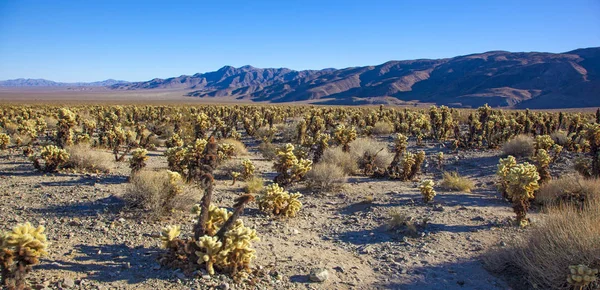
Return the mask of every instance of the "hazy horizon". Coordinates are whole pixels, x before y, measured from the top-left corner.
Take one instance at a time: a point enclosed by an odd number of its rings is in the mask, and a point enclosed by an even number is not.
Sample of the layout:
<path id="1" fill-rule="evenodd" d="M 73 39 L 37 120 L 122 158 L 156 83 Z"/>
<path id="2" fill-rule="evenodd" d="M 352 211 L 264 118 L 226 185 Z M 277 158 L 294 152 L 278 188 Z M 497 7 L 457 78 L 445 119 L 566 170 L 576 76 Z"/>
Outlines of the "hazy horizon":
<path id="1" fill-rule="evenodd" d="M 390 60 L 435 59 L 499 50 L 515 52 L 565 52 L 580 48 L 600 46 L 600 1 L 580 0 L 571 2 L 553 1 L 463 1 L 459 3 L 442 1 L 415 2 L 379 1 L 363 2 L 341 1 L 289 3 L 268 1 L 215 3 L 180 2 L 167 4 L 157 1 L 48 2 L 42 1 L 2 1 L 0 7 L 0 80 L 17 79 L 44 79 L 60 82 L 91 82 L 109 79 L 139 81 L 214 71 L 226 65 L 237 67 L 248 65 L 263 68 L 285 67 L 296 70 L 351 67 L 380 64 Z"/>

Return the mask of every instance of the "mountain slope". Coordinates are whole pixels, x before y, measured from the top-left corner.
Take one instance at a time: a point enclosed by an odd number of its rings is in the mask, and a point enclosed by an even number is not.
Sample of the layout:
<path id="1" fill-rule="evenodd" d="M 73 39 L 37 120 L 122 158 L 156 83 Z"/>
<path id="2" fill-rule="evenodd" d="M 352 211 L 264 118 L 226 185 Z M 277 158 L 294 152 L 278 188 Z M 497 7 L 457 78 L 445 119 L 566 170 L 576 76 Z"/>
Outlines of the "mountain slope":
<path id="1" fill-rule="evenodd" d="M 135 83 L 112 85 L 112 89 L 137 89 L 174 88 L 194 90 L 187 95 L 198 97 L 221 97 L 228 96 L 256 101 L 277 102 L 307 101 L 316 103 L 339 104 L 426 102 L 461 107 L 476 107 L 487 103 L 495 107 L 546 108 L 600 106 L 600 48 L 586 48 L 558 54 L 533 52 L 525 53 L 514 53 L 503 51 L 494 51 L 445 59 L 432 60 L 428 59 L 401 61 L 392 61 L 376 66 L 356 67 L 336 69 L 296 71 L 283 68 L 275 69 L 271 68 L 263 69 L 246 66 L 238 68 L 227 66 L 215 72 Z"/>
<path id="2" fill-rule="evenodd" d="M 111 86 L 117 84 L 127 83 L 126 81 L 110 79 L 102 81 L 92 82 L 84 82 L 68 83 L 56 82 L 48 80 L 42 79 L 25 79 L 21 78 L 10 80 L 0 81 L 0 87 L 100 87 Z"/>

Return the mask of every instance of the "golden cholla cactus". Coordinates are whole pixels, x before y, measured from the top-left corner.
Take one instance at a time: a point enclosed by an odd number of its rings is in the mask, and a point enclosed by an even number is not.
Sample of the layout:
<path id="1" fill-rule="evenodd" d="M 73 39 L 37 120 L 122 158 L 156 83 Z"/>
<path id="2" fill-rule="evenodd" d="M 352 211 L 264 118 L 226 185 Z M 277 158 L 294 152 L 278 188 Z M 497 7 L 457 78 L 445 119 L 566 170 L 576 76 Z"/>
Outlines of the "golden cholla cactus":
<path id="1" fill-rule="evenodd" d="M 179 237 L 181 231 L 180 230 L 180 226 L 177 225 L 175 226 L 170 225 L 166 227 L 161 231 L 160 240 L 161 238 L 163 248 L 170 248 L 175 239 Z"/>
<path id="2" fill-rule="evenodd" d="M 255 168 L 254 164 L 248 159 L 246 159 L 242 161 L 243 169 L 242 174 L 242 178 L 245 180 L 247 180 L 253 177 L 254 176 Z"/>
<path id="3" fill-rule="evenodd" d="M 538 150 L 543 149 L 547 151 L 555 144 L 551 136 L 547 135 L 537 135 L 535 139 L 535 149 Z"/>
<path id="4" fill-rule="evenodd" d="M 237 180 L 241 174 L 242 173 L 234 171 L 229 174 L 232 176 L 232 184 L 230 185 L 234 186 Z"/>
<path id="5" fill-rule="evenodd" d="M 342 146 L 343 151 L 345 152 L 349 152 L 349 144 L 357 138 L 357 134 L 355 129 L 354 127 L 346 128 L 346 126 L 342 124 L 341 124 L 336 127 L 336 128 L 334 132 L 334 137 L 337 143 Z"/>
<path id="6" fill-rule="evenodd" d="M 580 289 L 582 289 L 592 283 L 597 281 L 598 269 L 592 268 L 582 264 L 578 265 L 573 265 L 569 266 L 569 272 L 567 275 L 567 283 Z"/>
<path id="7" fill-rule="evenodd" d="M 223 144 L 219 144 L 218 147 L 217 151 L 218 155 L 221 160 L 227 160 L 231 158 L 235 155 L 235 148 L 232 144 L 226 143 L 221 143 Z"/>
<path id="8" fill-rule="evenodd" d="M 394 153 L 395 151 L 394 161 L 397 162 L 399 161 L 401 157 L 404 153 L 408 145 L 408 138 L 404 135 L 400 133 L 398 133 L 395 138 L 394 141 Z"/>
<path id="9" fill-rule="evenodd" d="M 301 180 L 307 172 L 311 169 L 312 161 L 305 159 L 298 159 L 294 153 L 294 146 L 288 142 L 282 149 L 277 152 L 277 159 L 274 165 L 275 170 L 279 173 L 275 178 L 275 182 L 281 185 L 286 185 Z"/>
<path id="10" fill-rule="evenodd" d="M 169 148 L 180 147 L 184 145 L 183 139 L 178 135 L 180 134 L 174 133 L 165 143 L 166 147 Z"/>
<path id="11" fill-rule="evenodd" d="M 249 267 L 251 260 L 255 258 L 255 250 L 251 248 L 252 242 L 260 240 L 255 230 L 244 226 L 243 222 L 239 220 L 236 226 L 225 234 L 225 256 L 224 267 L 228 269 L 231 273 L 236 273 L 241 270 L 250 268 Z"/>
<path id="12" fill-rule="evenodd" d="M 196 252 L 196 256 L 199 258 L 197 262 L 199 264 L 206 264 L 206 268 L 207 272 L 211 275 L 215 275 L 214 266 L 215 264 L 221 262 L 222 264 L 227 253 L 223 246 L 222 242 L 215 236 L 208 236 L 206 235 L 201 237 L 196 243 L 201 250 Z"/>
<path id="13" fill-rule="evenodd" d="M 146 161 L 147 161 L 149 157 L 147 155 L 148 151 L 142 148 L 138 148 L 132 151 L 132 156 L 130 160 L 130 167 L 132 171 L 132 174 L 138 172 L 143 168 L 146 166 L 145 160 Z"/>
<path id="14" fill-rule="evenodd" d="M 47 255 L 46 250 L 48 246 L 46 235 L 44 234 L 45 228 L 42 226 L 34 227 L 29 223 L 25 223 L 16 225 L 10 232 L 0 234 L 0 280 L 6 289 L 27 289 L 25 279 L 28 272 L 31 271 L 33 265 L 38 264 L 41 256 Z"/>
<path id="15" fill-rule="evenodd" d="M 173 195 L 181 194 L 183 191 L 183 180 L 180 174 L 176 172 L 168 170 L 167 171 L 168 177 L 169 177 L 168 181 L 168 185 L 169 195 L 175 196 Z"/>
<path id="16" fill-rule="evenodd" d="M 439 152 L 436 156 L 437 161 L 438 169 L 442 169 L 444 161 L 444 154 L 443 152 Z"/>
<path id="17" fill-rule="evenodd" d="M 61 108 L 58 115 L 57 141 L 58 145 L 62 147 L 67 146 L 73 145 L 73 129 L 77 124 L 76 116 L 73 112 L 66 108 Z"/>
<path id="18" fill-rule="evenodd" d="M 510 155 L 504 159 L 500 159 L 499 162 L 498 168 L 496 174 L 499 178 L 498 188 L 500 192 L 501 192 L 503 197 L 508 199 L 508 196 L 506 191 L 507 185 L 507 176 L 510 170 L 511 169 L 517 165 L 516 159 L 514 156 Z"/>
<path id="19" fill-rule="evenodd" d="M 583 130 L 584 134 L 583 135 L 589 145 L 591 156 L 592 154 L 592 166 L 591 164 L 592 171 L 592 175 L 596 177 L 600 177 L 600 124 L 586 124 Z"/>
<path id="20" fill-rule="evenodd" d="M 507 197 L 512 201 L 514 210 L 517 216 L 517 223 L 525 227 L 528 223 L 526 216 L 529 206 L 529 200 L 533 199 L 536 190 L 539 189 L 539 183 L 540 177 L 535 166 L 528 163 L 518 164 L 510 169 L 506 177 L 507 185 L 506 189 Z"/>
<path id="21" fill-rule="evenodd" d="M 420 185 L 419 188 L 423 197 L 424 202 L 428 203 L 428 202 L 432 201 L 436 193 L 433 187 L 435 185 L 433 181 L 431 180 L 423 180 Z"/>
<path id="22" fill-rule="evenodd" d="M 545 149 L 539 149 L 534 157 L 534 160 L 536 164 L 538 172 L 540 176 L 540 183 L 543 183 L 551 179 L 551 176 L 549 171 L 549 167 L 550 163 L 552 160 L 550 156 Z"/>
<path id="23" fill-rule="evenodd" d="M 11 140 L 10 136 L 4 133 L 0 133 L 0 149 L 2 150 L 6 150 L 10 144 Z"/>
<path id="24" fill-rule="evenodd" d="M 260 210 L 267 213 L 289 217 L 294 217 L 303 205 L 298 199 L 303 196 L 298 193 L 291 194 L 275 183 L 268 186 L 266 189 L 265 193 L 257 198 L 257 202 Z"/>
<path id="25" fill-rule="evenodd" d="M 44 161 L 44 166 L 40 163 L 38 157 L 30 157 L 33 163 L 35 168 L 41 171 L 48 172 L 56 172 L 63 165 L 67 163 L 69 159 L 69 155 L 66 150 L 65 150 L 53 145 L 49 145 L 42 148 L 40 156 Z"/>

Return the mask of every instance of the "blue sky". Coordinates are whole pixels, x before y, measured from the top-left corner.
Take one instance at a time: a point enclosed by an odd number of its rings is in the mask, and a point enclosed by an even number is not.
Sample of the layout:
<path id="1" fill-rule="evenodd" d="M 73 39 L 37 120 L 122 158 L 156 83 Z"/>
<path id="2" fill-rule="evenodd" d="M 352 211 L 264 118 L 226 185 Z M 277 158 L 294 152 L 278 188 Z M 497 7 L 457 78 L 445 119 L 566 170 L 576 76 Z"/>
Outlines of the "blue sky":
<path id="1" fill-rule="evenodd" d="M 294 69 L 318 69 L 381 64 L 386 61 L 421 58 L 440 58 L 494 50 L 563 52 L 582 47 L 600 46 L 600 0 L 542 0 L 412 1 L 351 1 L 280 1 L 128 1 L 98 0 L 58 1 L 0 0 L 0 79 L 25 78 L 43 78 L 59 81 L 94 81 L 110 78 L 138 81 L 159 77 L 163 78 L 216 70 L 225 65 L 240 66 L 248 64 L 258 67 L 286 67 Z"/>

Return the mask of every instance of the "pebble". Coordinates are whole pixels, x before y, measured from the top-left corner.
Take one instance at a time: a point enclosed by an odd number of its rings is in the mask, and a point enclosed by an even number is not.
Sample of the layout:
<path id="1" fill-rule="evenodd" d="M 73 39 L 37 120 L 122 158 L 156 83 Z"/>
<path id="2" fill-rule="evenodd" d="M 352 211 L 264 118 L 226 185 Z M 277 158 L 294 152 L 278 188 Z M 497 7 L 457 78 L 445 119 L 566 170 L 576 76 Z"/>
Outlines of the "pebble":
<path id="1" fill-rule="evenodd" d="M 309 277 L 310 281 L 314 282 L 318 282 L 321 283 L 326 281 L 329 277 L 329 273 L 326 269 L 320 268 L 316 268 L 312 270 L 311 271 Z"/>
<path id="2" fill-rule="evenodd" d="M 73 279 L 69 278 L 64 278 L 61 285 L 64 287 L 68 288 L 72 288 L 75 287 L 75 281 Z"/>

